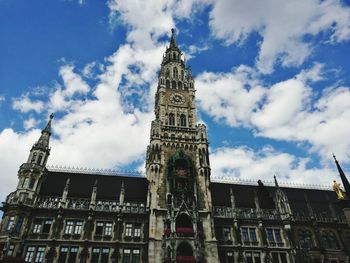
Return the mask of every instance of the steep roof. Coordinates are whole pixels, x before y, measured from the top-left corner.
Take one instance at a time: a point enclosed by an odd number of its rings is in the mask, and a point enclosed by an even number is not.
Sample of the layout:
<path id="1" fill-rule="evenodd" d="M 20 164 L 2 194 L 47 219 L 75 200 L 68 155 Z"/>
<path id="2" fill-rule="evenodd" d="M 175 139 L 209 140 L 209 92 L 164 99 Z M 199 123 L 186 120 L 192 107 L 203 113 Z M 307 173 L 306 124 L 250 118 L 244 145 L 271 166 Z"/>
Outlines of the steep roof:
<path id="1" fill-rule="evenodd" d="M 68 197 L 90 198 L 91 196 L 93 186 L 95 181 L 97 180 L 97 199 L 112 200 L 118 200 L 122 182 L 124 182 L 125 196 L 125 201 L 134 201 L 145 202 L 147 198 L 148 180 L 144 177 L 111 175 L 88 174 L 65 172 L 49 171 L 49 173 L 42 185 L 40 191 L 40 195 L 49 196 L 61 196 L 67 179 L 70 178 L 70 183 Z"/>
<path id="2" fill-rule="evenodd" d="M 255 195 L 254 190 L 258 198 L 261 209 L 274 209 L 273 195 L 275 191 L 275 187 L 270 186 L 246 185 L 230 183 L 223 183 L 213 182 L 211 185 L 211 189 L 212 201 L 214 206 L 231 206 L 230 187 L 234 195 L 236 207 L 243 208 L 255 208 L 254 197 Z M 310 210 L 308 207 L 308 203 L 315 214 L 324 214 L 330 216 L 332 213 L 330 206 L 333 206 L 335 214 L 341 213 L 341 209 L 335 193 L 329 190 L 308 189 L 285 187 L 279 187 L 283 190 L 287 197 L 293 213 L 307 215 L 309 215 Z"/>

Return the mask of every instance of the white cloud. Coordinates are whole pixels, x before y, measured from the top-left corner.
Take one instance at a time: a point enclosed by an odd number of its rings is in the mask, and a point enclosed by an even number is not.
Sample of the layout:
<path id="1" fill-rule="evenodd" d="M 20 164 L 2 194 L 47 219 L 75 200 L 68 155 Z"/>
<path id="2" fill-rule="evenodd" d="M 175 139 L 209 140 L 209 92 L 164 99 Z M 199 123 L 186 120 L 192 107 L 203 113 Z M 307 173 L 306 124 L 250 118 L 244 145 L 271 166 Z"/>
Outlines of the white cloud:
<path id="1" fill-rule="evenodd" d="M 32 101 L 28 96 L 30 95 L 26 94 L 25 94 L 21 96 L 21 97 L 13 99 L 13 104 L 12 102 L 13 109 L 18 110 L 23 113 L 28 113 L 26 112 L 34 111 L 38 113 L 42 112 L 44 108 L 44 104 L 42 101 L 38 100 Z"/>
<path id="2" fill-rule="evenodd" d="M 314 44 L 312 38 L 321 33 L 326 32 L 328 37 L 327 41 L 334 43 L 349 40 L 350 36 L 350 8 L 343 5 L 340 0 L 327 0 L 323 1 L 313 0 L 298 0 L 286 2 L 277 0 L 258 1 L 250 0 L 246 1 L 232 0 L 222 0 L 214 2 L 212 10 L 210 14 L 210 26 L 213 34 L 216 38 L 223 39 L 227 45 L 235 43 L 242 44 L 248 37 L 252 33 L 256 32 L 262 37 L 259 53 L 257 60 L 257 67 L 264 73 L 272 73 L 275 62 L 280 62 L 284 66 L 300 65 L 312 52 Z M 312 40 L 306 40 L 308 36 Z"/>
<path id="3" fill-rule="evenodd" d="M 2 103 L 3 102 L 5 101 L 5 96 L 0 95 L 0 106 Z"/>
<path id="4" fill-rule="evenodd" d="M 223 178 L 235 178 L 248 179 L 258 181 L 259 179 L 267 181 L 272 181 L 275 174 L 280 181 L 288 182 L 292 178 L 293 183 L 331 185 L 332 180 L 338 180 L 338 176 L 333 165 L 332 169 L 327 167 L 323 168 L 307 168 L 307 165 L 310 160 L 307 158 L 298 158 L 287 153 L 282 153 L 277 151 L 271 147 L 267 146 L 262 149 L 257 151 L 246 147 L 240 147 L 234 148 L 224 147 L 216 149 L 210 155 L 211 159 L 212 177 Z"/>
<path id="5" fill-rule="evenodd" d="M 40 123 L 40 121 L 35 119 L 32 117 L 29 118 L 25 120 L 24 119 L 23 125 L 26 131 L 27 130 L 28 130 L 34 127 Z"/>
<path id="6" fill-rule="evenodd" d="M 216 73 L 206 72 L 201 74 L 196 78 L 197 96 L 200 107 L 207 112 L 218 121 L 222 120 L 230 125 L 234 126 L 240 124 L 246 123 L 250 117 L 251 113 L 258 106 L 257 104 L 261 99 L 266 91 L 263 87 L 261 87 L 259 83 L 260 82 L 251 77 L 255 74 L 253 69 L 245 66 L 240 66 L 230 73 Z"/>
<path id="7" fill-rule="evenodd" d="M 254 71 L 246 67 L 239 67 L 230 73 L 220 74 L 206 72 L 199 75 L 196 79 L 199 106 L 217 121 L 222 121 L 231 126 L 241 126 L 253 128 L 255 135 L 261 136 L 273 139 L 297 142 L 306 142 L 310 144 L 311 152 L 315 152 L 325 160 L 334 152 L 344 161 L 350 161 L 350 139 L 348 135 L 350 131 L 350 126 L 346 124 L 350 118 L 350 87 L 329 88 L 320 93 L 309 87 L 322 78 L 322 65 L 317 63 L 310 69 L 304 70 L 293 78 L 278 82 L 269 87 L 265 87 L 260 83 L 258 75 L 254 75 Z"/>

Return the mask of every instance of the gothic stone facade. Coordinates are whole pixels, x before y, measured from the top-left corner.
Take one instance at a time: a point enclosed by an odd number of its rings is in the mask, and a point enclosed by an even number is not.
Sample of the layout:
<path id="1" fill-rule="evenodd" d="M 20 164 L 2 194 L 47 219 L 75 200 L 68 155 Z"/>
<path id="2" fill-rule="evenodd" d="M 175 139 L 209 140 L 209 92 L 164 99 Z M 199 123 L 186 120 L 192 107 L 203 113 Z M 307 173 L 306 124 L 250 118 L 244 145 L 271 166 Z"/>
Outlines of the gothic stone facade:
<path id="1" fill-rule="evenodd" d="M 146 177 L 138 176 L 112 175 L 102 171 L 47 169 L 46 163 L 50 153 L 49 144 L 52 116 L 38 141 L 32 147 L 27 162 L 21 165 L 18 172 L 18 184 L 16 190 L 8 195 L 2 207 L 4 213 L 0 228 L 0 249 L 3 262 L 115 262 L 209 262 L 237 262 L 258 263 L 262 262 L 285 263 L 321 262 L 340 263 L 349 262 L 350 248 L 350 230 L 345 215 L 347 200 L 339 201 L 333 191 L 279 187 L 276 179 L 275 186 L 265 186 L 260 181 L 255 185 L 211 182 L 207 132 L 204 124 L 197 124 L 196 115 L 194 82 L 190 69 L 186 68 L 173 33 L 169 46 L 163 56 L 155 102 L 155 120 L 151 123 L 150 143 L 147 149 L 146 166 Z"/>

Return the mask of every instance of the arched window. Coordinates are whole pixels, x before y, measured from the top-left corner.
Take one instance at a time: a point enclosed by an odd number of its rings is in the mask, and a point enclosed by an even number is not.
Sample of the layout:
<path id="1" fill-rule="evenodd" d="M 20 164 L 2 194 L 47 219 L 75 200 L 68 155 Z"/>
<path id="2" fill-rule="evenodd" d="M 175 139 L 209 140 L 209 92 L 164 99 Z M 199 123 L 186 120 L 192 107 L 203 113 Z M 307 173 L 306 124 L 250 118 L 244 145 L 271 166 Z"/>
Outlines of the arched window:
<path id="1" fill-rule="evenodd" d="M 184 72 L 185 71 L 181 70 L 181 80 L 184 80 Z"/>
<path id="2" fill-rule="evenodd" d="M 192 259 L 193 255 L 193 251 L 191 246 L 186 242 L 181 242 L 183 243 L 180 243 L 176 251 L 177 261 L 178 262 L 186 262 L 186 260 L 188 261 Z M 191 256 L 191 259 L 190 258 Z M 194 258 L 193 259 L 194 261 Z"/>
<path id="3" fill-rule="evenodd" d="M 169 125 L 170 125 L 174 126 L 175 124 L 175 115 L 172 113 L 170 113 L 169 116 Z"/>
<path id="4" fill-rule="evenodd" d="M 36 161 L 37 153 L 33 153 L 31 161 L 31 163 L 34 163 Z"/>
<path id="5" fill-rule="evenodd" d="M 30 178 L 28 177 L 26 177 L 23 182 L 22 187 L 23 188 L 28 188 L 30 183 Z"/>
<path id="6" fill-rule="evenodd" d="M 174 67 L 173 70 L 173 77 L 176 79 L 178 79 L 178 71 L 176 67 Z"/>
<path id="7" fill-rule="evenodd" d="M 166 88 L 170 88 L 170 81 L 168 80 L 166 80 Z"/>
<path id="8" fill-rule="evenodd" d="M 182 89 L 182 82 L 180 81 L 178 81 L 178 89 Z"/>
<path id="9" fill-rule="evenodd" d="M 181 114 L 180 119 L 180 125 L 184 127 L 186 127 L 186 116 L 183 114 Z"/>
<path id="10" fill-rule="evenodd" d="M 170 70 L 168 69 L 166 69 L 166 73 L 165 76 L 166 78 L 170 78 Z"/>
<path id="11" fill-rule="evenodd" d="M 337 239 L 333 231 L 323 231 L 321 237 L 322 242 L 322 246 L 326 249 L 339 249 L 339 244 Z"/>
<path id="12" fill-rule="evenodd" d="M 176 232 L 179 234 L 192 234 L 193 232 L 193 224 L 191 219 L 188 214 L 182 213 L 176 218 Z"/>
<path id="13" fill-rule="evenodd" d="M 37 164 L 39 164 L 40 165 L 42 161 L 43 157 L 43 154 L 40 154 L 38 159 Z"/>
<path id="14" fill-rule="evenodd" d="M 176 89 L 176 81 L 172 81 L 172 88 L 175 89 Z"/>
<path id="15" fill-rule="evenodd" d="M 173 60 L 176 60 L 176 53 L 174 51 L 173 56 Z"/>
<path id="16" fill-rule="evenodd" d="M 298 233 L 299 244 L 301 248 L 313 248 L 314 246 L 312 235 L 310 230 L 299 230 Z"/>

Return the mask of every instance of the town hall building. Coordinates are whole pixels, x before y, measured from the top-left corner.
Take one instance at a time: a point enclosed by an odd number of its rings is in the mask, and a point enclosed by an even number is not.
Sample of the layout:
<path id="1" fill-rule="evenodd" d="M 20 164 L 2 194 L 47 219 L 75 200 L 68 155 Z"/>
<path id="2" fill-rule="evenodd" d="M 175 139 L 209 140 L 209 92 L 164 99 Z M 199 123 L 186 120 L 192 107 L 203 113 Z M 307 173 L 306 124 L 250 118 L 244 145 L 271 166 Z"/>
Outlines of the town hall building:
<path id="1" fill-rule="evenodd" d="M 254 184 L 213 181 L 210 167 L 209 140 L 205 125 L 197 123 L 195 96 L 195 83 L 190 68 L 186 67 L 173 30 L 171 38 L 162 60 L 155 100 L 155 119 L 151 122 L 150 140 L 146 156 L 146 175 L 116 173 L 103 170 L 69 169 L 50 168 L 46 166 L 50 153 L 50 139 L 53 116 L 52 114 L 38 141 L 31 148 L 27 161 L 19 167 L 17 188 L 2 203 L 3 216 L 0 227 L 0 262 L 42 262 L 65 263 L 84 262 L 103 263 L 112 262 L 135 263 L 189 262 L 212 263 L 350 263 L 350 185 L 337 160 L 335 161 L 342 183 L 342 187 L 335 182 L 334 191 L 302 187 L 282 187 L 274 177 L 274 185 L 265 185 L 260 180 Z"/>

